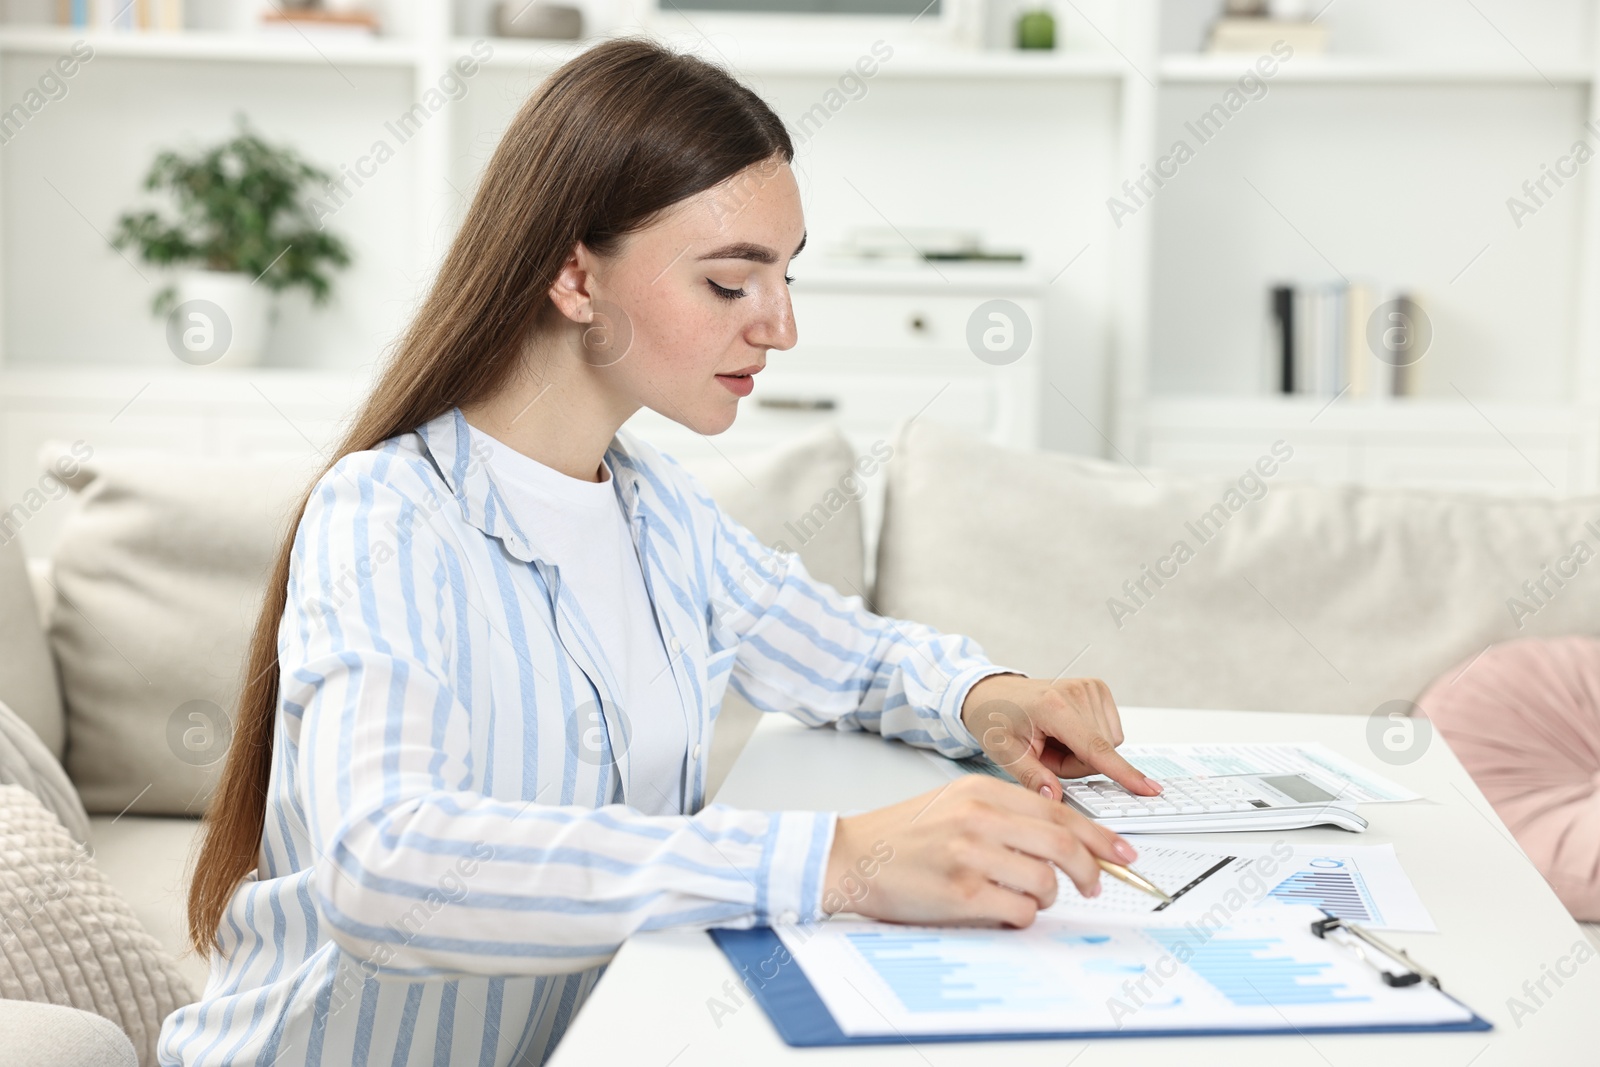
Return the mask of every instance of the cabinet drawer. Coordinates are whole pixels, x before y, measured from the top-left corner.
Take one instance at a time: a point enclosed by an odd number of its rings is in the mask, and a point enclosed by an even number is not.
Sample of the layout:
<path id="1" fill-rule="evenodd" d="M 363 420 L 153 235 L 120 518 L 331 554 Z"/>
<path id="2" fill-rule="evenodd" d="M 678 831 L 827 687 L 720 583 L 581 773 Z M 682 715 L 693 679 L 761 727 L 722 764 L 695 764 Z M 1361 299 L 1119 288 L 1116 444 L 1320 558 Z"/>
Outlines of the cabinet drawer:
<path id="1" fill-rule="evenodd" d="M 739 420 L 797 428 L 826 419 L 836 421 L 846 430 L 887 436 L 900 421 L 922 413 L 938 421 L 986 435 L 993 429 L 996 411 L 995 383 L 978 375 L 860 374 L 843 381 L 837 376 L 796 371 L 770 374 L 771 368 L 759 377 L 755 391 L 743 404 Z"/>
<path id="2" fill-rule="evenodd" d="M 627 428 L 676 455 L 681 451 L 698 456 L 738 449 L 758 449 L 786 442 L 822 424 L 833 423 L 854 440 L 889 440 L 900 421 L 912 417 L 927 418 L 988 437 L 995 433 L 996 397 L 992 383 L 976 377 L 965 378 L 934 375 L 860 375 L 844 383 L 834 376 L 802 374 L 773 375 L 770 367 L 758 377 L 755 392 L 743 401 L 733 425 L 726 432 L 707 439 L 647 408 L 628 419 Z"/>
<path id="3" fill-rule="evenodd" d="M 797 356 L 809 351 L 848 350 L 905 353 L 942 353 L 974 359 L 966 335 L 969 318 L 989 298 L 976 295 L 937 295 L 902 293 L 851 294 L 828 292 L 806 292 L 796 287 L 792 297 L 798 335 Z M 1032 300 L 1013 300 L 1028 317 L 1032 334 L 1037 338 L 1041 326 L 1037 304 Z"/>

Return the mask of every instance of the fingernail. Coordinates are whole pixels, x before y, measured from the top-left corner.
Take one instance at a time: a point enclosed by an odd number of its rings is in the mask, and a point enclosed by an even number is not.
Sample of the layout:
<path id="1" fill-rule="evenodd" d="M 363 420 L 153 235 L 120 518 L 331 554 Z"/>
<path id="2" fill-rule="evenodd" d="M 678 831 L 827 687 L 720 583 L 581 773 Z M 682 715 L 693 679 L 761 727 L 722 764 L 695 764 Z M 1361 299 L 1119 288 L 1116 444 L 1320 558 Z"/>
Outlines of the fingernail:
<path id="1" fill-rule="evenodd" d="M 1160 782 L 1146 776 L 1145 781 L 1147 785 L 1154 789 L 1157 794 L 1164 790 Z"/>
<path id="2" fill-rule="evenodd" d="M 1096 897 L 1100 895 L 1102 887 L 1100 882 L 1098 880 L 1091 885 L 1090 892 L 1086 895 L 1089 897 Z"/>
<path id="3" fill-rule="evenodd" d="M 1053 799 L 1053 794 L 1048 784 L 1044 784 L 1039 787 L 1039 793 L 1047 799 Z"/>
<path id="4" fill-rule="evenodd" d="M 1130 862 L 1136 858 L 1137 854 L 1135 850 L 1125 841 L 1117 841 L 1114 845 L 1114 852 L 1125 862 Z"/>

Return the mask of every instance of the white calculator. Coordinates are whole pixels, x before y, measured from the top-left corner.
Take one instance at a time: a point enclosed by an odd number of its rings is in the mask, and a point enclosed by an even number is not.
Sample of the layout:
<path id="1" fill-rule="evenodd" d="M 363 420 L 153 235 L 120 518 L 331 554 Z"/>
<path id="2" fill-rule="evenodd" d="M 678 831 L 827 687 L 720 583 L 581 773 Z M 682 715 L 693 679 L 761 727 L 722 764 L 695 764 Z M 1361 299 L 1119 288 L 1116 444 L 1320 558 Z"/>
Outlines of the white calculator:
<path id="1" fill-rule="evenodd" d="M 1325 784 L 1303 774 L 1245 774 L 1224 776 L 1162 779 L 1163 793 L 1153 797 L 1138 796 L 1105 777 L 1061 780 L 1067 803 L 1109 829 L 1119 832 L 1211 832 L 1252 830 L 1285 830 L 1327 824 L 1358 833 L 1369 825 L 1350 803 L 1341 803 Z"/>
<path id="2" fill-rule="evenodd" d="M 1066 803 L 1104 826 L 1120 833 L 1156 832 L 1168 833 L 1295 829 L 1326 824 L 1358 833 L 1369 826 L 1351 802 L 1338 800 L 1333 786 L 1305 774 L 1243 774 L 1239 775 L 1161 779 L 1163 793 L 1153 797 L 1136 796 L 1105 776 L 1060 780 Z M 966 770 L 1014 781 L 1004 769 L 982 755 L 956 761 Z"/>

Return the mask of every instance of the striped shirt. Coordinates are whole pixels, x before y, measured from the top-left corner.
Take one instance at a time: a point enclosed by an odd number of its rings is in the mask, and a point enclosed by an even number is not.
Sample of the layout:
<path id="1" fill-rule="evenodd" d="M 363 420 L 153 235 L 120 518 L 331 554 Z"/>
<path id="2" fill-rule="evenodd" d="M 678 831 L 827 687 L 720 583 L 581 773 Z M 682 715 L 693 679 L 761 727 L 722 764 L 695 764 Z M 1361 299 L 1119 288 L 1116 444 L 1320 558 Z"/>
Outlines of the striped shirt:
<path id="1" fill-rule="evenodd" d="M 543 1063 L 621 943 L 633 933 L 666 927 L 744 926 L 819 919 L 834 814 L 748 811 L 704 803 L 705 757 L 727 687 L 763 710 L 787 712 L 808 724 L 872 731 L 959 758 L 980 749 L 958 716 L 964 695 L 979 678 L 1001 672 L 970 639 L 879 615 L 811 577 L 795 554 L 770 550 L 718 507 L 693 475 L 624 428 L 613 437 L 604 458 L 638 549 L 647 589 L 690 726 L 690 748 L 668 782 L 635 774 L 626 710 L 616 704 L 617 679 L 556 561 L 541 553 L 539 531 L 516 522 L 456 407 L 418 428 L 342 458 L 316 483 L 293 539 L 286 610 L 279 626 L 280 693 L 260 864 L 235 891 L 223 916 L 203 998 L 166 1018 L 159 1040 L 159 1063 L 355 1066 Z"/>

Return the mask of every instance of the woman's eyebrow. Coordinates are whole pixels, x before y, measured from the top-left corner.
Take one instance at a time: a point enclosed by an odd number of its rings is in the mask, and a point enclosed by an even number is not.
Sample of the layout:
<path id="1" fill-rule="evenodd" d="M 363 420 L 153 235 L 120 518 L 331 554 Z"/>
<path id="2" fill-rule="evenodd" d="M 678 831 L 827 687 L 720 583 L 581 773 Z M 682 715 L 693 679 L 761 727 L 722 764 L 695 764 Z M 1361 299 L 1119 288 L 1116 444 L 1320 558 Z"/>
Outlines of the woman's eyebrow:
<path id="1" fill-rule="evenodd" d="M 775 252 L 766 246 L 747 242 L 742 242 L 719 247 L 698 258 L 702 260 L 721 259 L 741 259 L 764 264 L 776 263 L 777 256 Z M 807 236 L 804 233 L 791 258 L 801 253 L 806 244 Z"/>

